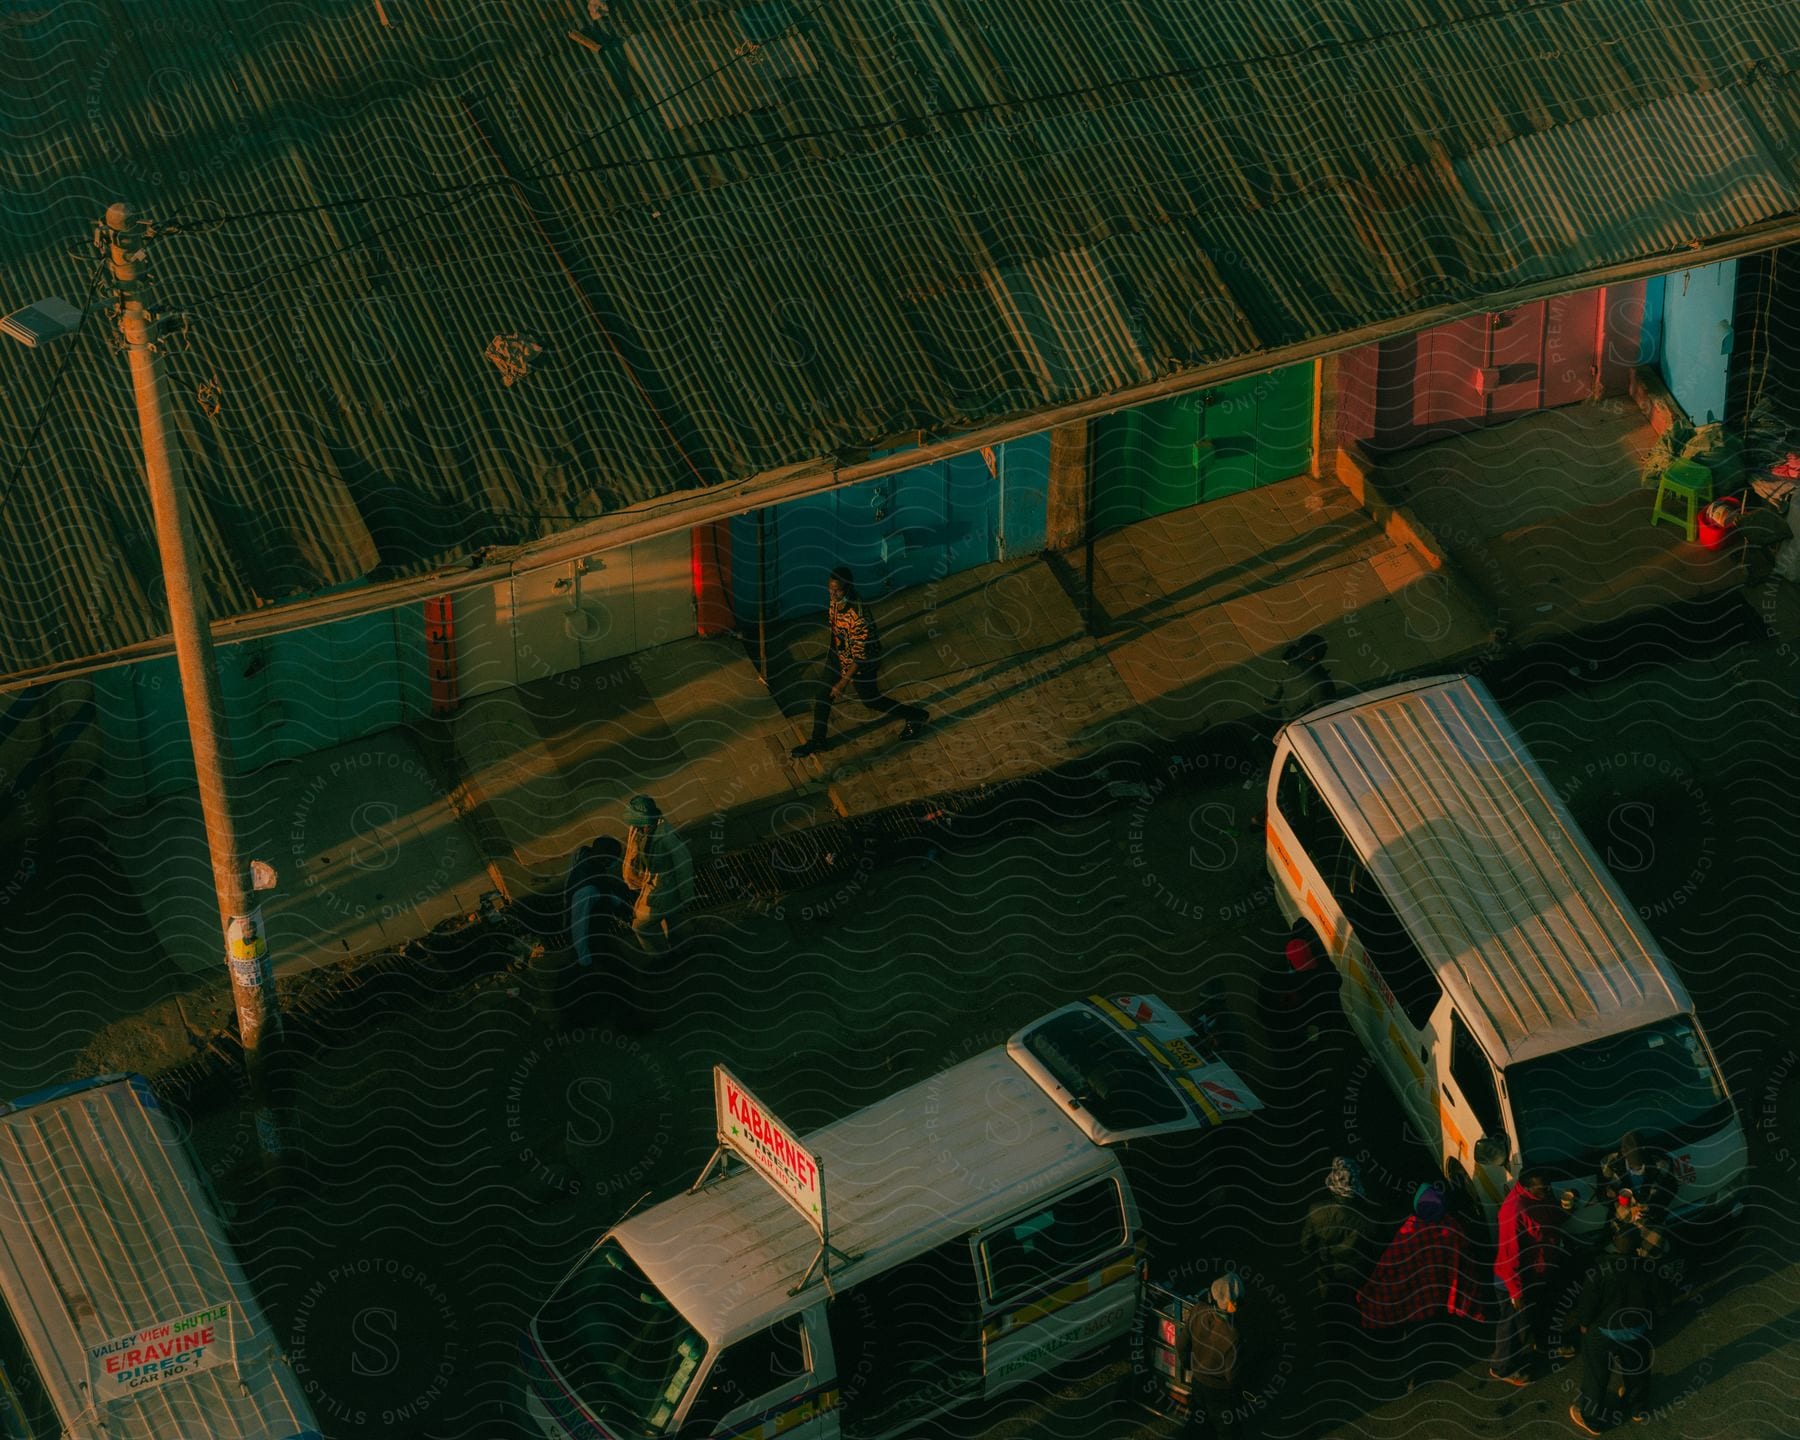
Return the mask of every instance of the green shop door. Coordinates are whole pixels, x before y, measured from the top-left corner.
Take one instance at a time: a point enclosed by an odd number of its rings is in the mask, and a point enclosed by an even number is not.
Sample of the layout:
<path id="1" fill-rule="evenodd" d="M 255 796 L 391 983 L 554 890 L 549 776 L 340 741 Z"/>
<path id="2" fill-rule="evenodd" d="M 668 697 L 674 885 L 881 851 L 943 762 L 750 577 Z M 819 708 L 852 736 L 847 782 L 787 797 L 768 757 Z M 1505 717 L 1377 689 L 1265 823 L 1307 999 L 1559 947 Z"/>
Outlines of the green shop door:
<path id="1" fill-rule="evenodd" d="M 1313 365 L 1304 363 L 1104 418 L 1096 425 L 1095 528 L 1106 530 L 1285 479 L 1308 470 L 1312 456 Z"/>

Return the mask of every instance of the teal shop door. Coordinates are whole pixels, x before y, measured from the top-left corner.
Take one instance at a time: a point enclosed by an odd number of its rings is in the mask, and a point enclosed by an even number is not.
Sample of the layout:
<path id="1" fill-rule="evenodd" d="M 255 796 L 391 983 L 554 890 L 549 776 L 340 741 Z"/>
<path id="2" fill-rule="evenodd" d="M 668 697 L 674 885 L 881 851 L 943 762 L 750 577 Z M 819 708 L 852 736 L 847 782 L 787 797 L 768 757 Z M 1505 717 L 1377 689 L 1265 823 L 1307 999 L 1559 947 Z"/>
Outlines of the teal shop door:
<path id="1" fill-rule="evenodd" d="M 1045 540 L 1049 449 L 1048 435 L 1037 435 L 820 495 L 791 501 L 760 511 L 733 518 L 730 531 L 732 606 L 740 628 L 754 625 L 760 594 L 766 593 L 769 620 L 820 614 L 826 603 L 826 577 L 834 565 L 849 564 L 865 594 L 876 597 L 927 584 L 975 567 L 1040 550 Z"/>

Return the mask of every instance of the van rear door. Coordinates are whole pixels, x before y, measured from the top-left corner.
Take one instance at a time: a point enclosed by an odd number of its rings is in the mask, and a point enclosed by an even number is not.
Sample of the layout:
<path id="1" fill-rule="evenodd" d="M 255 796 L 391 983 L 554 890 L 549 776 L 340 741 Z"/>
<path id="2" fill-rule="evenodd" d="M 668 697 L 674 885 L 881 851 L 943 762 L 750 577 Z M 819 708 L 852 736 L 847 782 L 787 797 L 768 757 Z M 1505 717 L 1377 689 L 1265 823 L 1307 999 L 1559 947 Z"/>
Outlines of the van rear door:
<path id="1" fill-rule="evenodd" d="M 1026 1027 L 1008 1040 L 1008 1054 L 1095 1144 L 1108 1145 L 1140 1137 L 1206 1129 L 1263 1108 L 1260 1102 L 1203 1038 L 1172 1009 L 1155 996 L 1095 996 L 1061 1008 Z"/>

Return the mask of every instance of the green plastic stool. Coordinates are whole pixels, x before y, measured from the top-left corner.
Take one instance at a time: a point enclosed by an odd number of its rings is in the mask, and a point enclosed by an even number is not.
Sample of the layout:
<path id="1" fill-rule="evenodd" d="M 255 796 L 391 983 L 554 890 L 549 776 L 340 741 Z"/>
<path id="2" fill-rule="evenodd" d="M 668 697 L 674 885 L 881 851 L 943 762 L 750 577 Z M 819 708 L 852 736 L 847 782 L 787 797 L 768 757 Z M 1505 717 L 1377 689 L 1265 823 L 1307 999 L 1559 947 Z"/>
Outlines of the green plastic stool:
<path id="1" fill-rule="evenodd" d="M 1675 460 L 1668 465 L 1661 475 L 1653 510 L 1652 524 L 1663 521 L 1683 527 L 1689 542 L 1696 541 L 1699 506 L 1711 499 L 1712 475 L 1706 466 L 1692 460 Z M 1664 500 L 1669 495 L 1685 502 L 1685 515 L 1664 508 Z"/>

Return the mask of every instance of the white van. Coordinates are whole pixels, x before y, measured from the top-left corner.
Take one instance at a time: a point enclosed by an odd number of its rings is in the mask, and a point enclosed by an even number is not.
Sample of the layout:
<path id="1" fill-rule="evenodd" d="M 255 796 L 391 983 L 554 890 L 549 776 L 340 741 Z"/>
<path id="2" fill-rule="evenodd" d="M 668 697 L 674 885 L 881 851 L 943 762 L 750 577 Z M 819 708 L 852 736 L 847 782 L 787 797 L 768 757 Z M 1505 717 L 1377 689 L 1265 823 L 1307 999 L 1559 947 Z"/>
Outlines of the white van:
<path id="1" fill-rule="evenodd" d="M 14 1440 L 320 1440 L 318 1425 L 233 1254 L 209 1188 L 147 1082 L 136 1076 L 107 1076 L 60 1086 L 0 1105 L 0 1438 Z"/>
<path id="2" fill-rule="evenodd" d="M 1308 920 L 1342 972 L 1341 1000 L 1362 1041 L 1452 1182 L 1469 1181 L 1486 1208 L 1496 1208 L 1522 1161 L 1544 1165 L 1577 1194 L 1576 1229 L 1591 1232 L 1605 1217 L 1592 1200 L 1602 1159 L 1631 1130 L 1668 1154 L 1681 1184 L 1673 1200 L 1676 1220 L 1739 1213 L 1748 1157 L 1741 1122 L 1681 981 L 1485 688 L 1473 678 L 1452 675 L 1392 686 L 1311 712 L 1279 732 L 1268 791 L 1267 852 L 1276 896 L 1289 920 Z"/>
<path id="3" fill-rule="evenodd" d="M 522 1337 L 526 1409 L 545 1437 L 792 1437 L 801 1440 L 894 1436 L 962 1402 L 999 1394 L 1071 1357 L 1127 1335 L 1136 1309 L 1144 1243 L 1137 1206 L 1116 1150 L 1119 1141 L 1207 1128 L 1259 1105 L 1190 1028 L 1153 997 L 1094 998 L 1057 1010 L 992 1049 L 800 1140 L 766 1117 L 724 1071 L 733 1117 L 753 1116 L 754 1145 L 781 1158 L 804 1191 L 815 1165 L 824 1183 L 798 1201 L 746 1167 L 617 1223 L 568 1274 Z M 804 1283 L 829 1250 L 823 1282 Z M 732 1142 L 721 1105 L 721 1146 Z"/>

